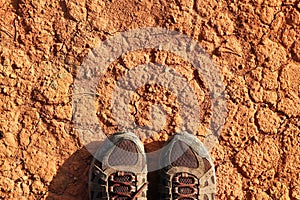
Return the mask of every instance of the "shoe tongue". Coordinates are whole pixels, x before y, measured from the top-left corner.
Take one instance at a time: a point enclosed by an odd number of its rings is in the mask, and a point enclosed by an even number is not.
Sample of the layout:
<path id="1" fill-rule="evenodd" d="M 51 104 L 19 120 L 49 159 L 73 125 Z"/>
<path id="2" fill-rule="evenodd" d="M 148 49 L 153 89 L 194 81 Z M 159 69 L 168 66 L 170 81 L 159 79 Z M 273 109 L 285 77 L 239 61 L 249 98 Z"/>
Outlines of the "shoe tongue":
<path id="1" fill-rule="evenodd" d="M 188 145 L 181 141 L 177 141 L 174 145 L 171 152 L 171 157 L 172 165 L 174 166 L 181 167 L 196 168 L 198 167 L 198 163 L 197 158 L 194 153 L 193 151 Z"/>

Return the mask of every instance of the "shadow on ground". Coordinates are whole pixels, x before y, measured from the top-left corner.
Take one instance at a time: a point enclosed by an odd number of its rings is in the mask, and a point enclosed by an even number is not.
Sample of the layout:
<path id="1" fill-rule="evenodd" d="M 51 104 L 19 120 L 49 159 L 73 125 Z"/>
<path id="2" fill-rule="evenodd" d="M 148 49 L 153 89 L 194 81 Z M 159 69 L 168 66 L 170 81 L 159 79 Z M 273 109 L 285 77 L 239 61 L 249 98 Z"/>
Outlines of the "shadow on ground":
<path id="1" fill-rule="evenodd" d="M 68 158 L 65 162 L 59 169 L 57 175 L 53 179 L 49 187 L 49 192 L 48 196 L 45 200 L 83 200 L 88 199 L 88 172 L 90 163 L 92 159 L 92 155 L 84 148 L 81 148 Z"/>
<path id="2" fill-rule="evenodd" d="M 158 163 L 159 155 L 156 151 L 163 147 L 163 146 L 165 142 L 154 142 L 146 145 L 145 144 L 145 148 L 146 152 L 155 152 L 152 154 L 148 154 L 151 155 L 147 157 L 147 162 L 148 168 L 154 169 L 158 169 Z M 149 184 L 148 187 L 148 192 L 147 199 L 150 200 L 155 200 L 159 199 L 158 190 L 159 192 L 158 182 L 159 184 L 159 175 L 158 171 L 148 172 L 148 180 Z"/>
<path id="3" fill-rule="evenodd" d="M 75 152 L 73 155 L 71 155 L 59 169 L 57 175 L 53 179 L 49 187 L 49 193 L 45 200 L 88 200 L 88 173 L 89 169 L 93 156 L 83 147 Z M 148 173 L 148 183 L 149 181 L 148 190 L 148 200 L 154 200 L 158 199 L 158 184 L 159 178 L 158 173 L 159 172 L 156 171 Z M 146 151 L 149 152 L 157 150 L 163 146 L 164 142 L 154 142 L 146 145 L 145 146 Z M 158 165 L 158 154 L 154 153 L 149 157 L 147 158 L 148 166 L 155 167 Z M 95 146 L 95 144 L 92 145 Z"/>

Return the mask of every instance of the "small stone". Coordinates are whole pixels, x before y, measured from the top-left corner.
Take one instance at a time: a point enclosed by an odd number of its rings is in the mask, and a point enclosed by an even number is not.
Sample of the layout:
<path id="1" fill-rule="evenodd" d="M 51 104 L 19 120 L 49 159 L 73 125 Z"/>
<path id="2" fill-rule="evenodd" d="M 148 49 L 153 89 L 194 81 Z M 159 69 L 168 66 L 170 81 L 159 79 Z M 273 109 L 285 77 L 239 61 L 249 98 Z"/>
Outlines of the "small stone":
<path id="1" fill-rule="evenodd" d="M 256 177 L 253 181 L 253 183 L 258 184 L 259 184 L 259 181 Z"/>
<path id="2" fill-rule="evenodd" d="M 7 94 L 8 90 L 7 88 L 3 88 L 2 90 L 3 94 Z"/>
<path id="3" fill-rule="evenodd" d="M 164 133 L 161 137 L 162 141 L 167 141 L 169 137 L 167 133 Z"/>
<path id="4" fill-rule="evenodd" d="M 155 132 L 152 137 L 153 140 L 155 141 L 159 141 L 160 135 L 159 134 Z"/>
<path id="5" fill-rule="evenodd" d="M 10 146 L 16 146 L 17 145 L 14 137 L 12 133 L 7 133 L 5 136 L 6 144 Z"/>
<path id="6" fill-rule="evenodd" d="M 44 187 L 44 185 L 41 181 L 37 180 L 38 181 L 34 181 L 31 186 L 34 193 L 35 191 L 36 193 L 41 191 Z"/>
<path id="7" fill-rule="evenodd" d="M 55 51 L 58 52 L 62 49 L 63 43 L 55 43 L 57 44 L 53 44 L 55 45 L 53 46 Z"/>
<path id="8" fill-rule="evenodd" d="M 17 78 L 16 74 L 12 73 L 12 75 L 11 73 L 9 77 L 13 79 L 16 79 Z"/>
<path id="9" fill-rule="evenodd" d="M 28 180 L 28 176 L 24 176 L 21 178 L 25 181 Z"/>

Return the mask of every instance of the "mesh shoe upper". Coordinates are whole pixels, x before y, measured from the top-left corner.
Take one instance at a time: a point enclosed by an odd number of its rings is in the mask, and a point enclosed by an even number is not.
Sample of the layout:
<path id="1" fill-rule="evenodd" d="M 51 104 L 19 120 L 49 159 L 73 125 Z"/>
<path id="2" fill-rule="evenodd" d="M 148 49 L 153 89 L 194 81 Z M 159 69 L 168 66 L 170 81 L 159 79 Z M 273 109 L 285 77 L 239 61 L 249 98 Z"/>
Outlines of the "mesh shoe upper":
<path id="1" fill-rule="evenodd" d="M 184 167 L 193 168 L 197 168 L 199 165 L 196 157 L 192 149 L 186 144 L 182 141 L 176 141 L 171 151 L 171 154 L 172 166 L 176 166 L 180 167 L 180 166 Z"/>
<path id="2" fill-rule="evenodd" d="M 108 161 L 109 165 L 114 166 L 120 166 L 124 165 L 127 166 L 132 165 L 136 165 L 136 164 L 138 160 L 137 152 L 138 154 L 137 147 L 131 140 L 125 139 L 117 143 L 116 146 L 119 148 L 115 148 L 111 154 L 110 155 Z M 128 152 L 135 153 L 133 154 L 129 154 Z"/>

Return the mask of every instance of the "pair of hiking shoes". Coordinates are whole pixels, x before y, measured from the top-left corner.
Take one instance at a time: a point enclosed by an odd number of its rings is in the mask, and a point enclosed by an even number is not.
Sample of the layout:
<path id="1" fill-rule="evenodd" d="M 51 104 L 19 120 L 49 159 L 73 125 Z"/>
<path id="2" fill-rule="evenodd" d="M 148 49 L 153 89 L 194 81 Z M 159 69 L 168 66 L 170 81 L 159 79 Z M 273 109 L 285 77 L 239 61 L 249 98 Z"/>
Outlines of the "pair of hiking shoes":
<path id="1" fill-rule="evenodd" d="M 91 200 L 147 200 L 147 164 L 145 151 L 142 143 L 136 135 L 129 132 L 124 133 L 118 133 L 111 136 L 101 145 L 94 155 L 94 159 L 91 165 L 89 176 L 89 191 Z M 193 135 L 188 133 L 178 133 L 173 137 L 161 151 L 159 162 L 160 172 L 159 193 L 160 199 L 167 200 L 210 200 L 214 199 L 215 193 L 215 173 L 212 160 L 202 143 Z"/>

